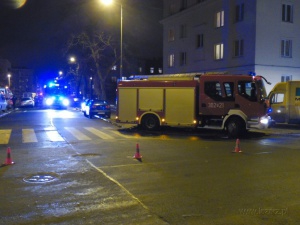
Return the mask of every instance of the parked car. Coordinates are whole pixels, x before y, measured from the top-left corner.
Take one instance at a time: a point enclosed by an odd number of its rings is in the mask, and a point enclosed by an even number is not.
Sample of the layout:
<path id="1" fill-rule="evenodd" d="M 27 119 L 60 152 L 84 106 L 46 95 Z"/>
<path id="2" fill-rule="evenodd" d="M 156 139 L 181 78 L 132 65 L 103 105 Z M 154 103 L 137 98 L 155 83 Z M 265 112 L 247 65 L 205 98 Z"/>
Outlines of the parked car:
<path id="1" fill-rule="evenodd" d="M 107 118 L 110 118 L 111 116 L 111 111 L 110 106 L 106 101 L 102 100 L 90 100 L 85 107 L 85 112 L 86 116 L 87 116 L 92 119 L 94 115 L 103 116 Z"/>
<path id="2" fill-rule="evenodd" d="M 4 95 L 0 93 L 0 110 L 4 112 L 5 111 L 7 110 L 7 102 Z"/>
<path id="3" fill-rule="evenodd" d="M 86 107 L 88 103 L 90 100 L 91 99 L 85 99 L 81 104 L 81 111 L 84 115 L 85 117 L 86 115 Z"/>
<path id="4" fill-rule="evenodd" d="M 34 106 L 34 100 L 30 97 L 23 97 L 25 98 L 21 98 L 20 105 L 20 107 L 29 107 L 33 108 Z"/>

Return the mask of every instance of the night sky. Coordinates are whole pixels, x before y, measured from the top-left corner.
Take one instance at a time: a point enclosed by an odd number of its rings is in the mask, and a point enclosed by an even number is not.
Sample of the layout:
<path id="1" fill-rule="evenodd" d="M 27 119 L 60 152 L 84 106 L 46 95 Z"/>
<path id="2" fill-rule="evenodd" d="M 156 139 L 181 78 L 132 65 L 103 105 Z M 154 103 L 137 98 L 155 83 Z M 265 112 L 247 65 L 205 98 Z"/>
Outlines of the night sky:
<path id="1" fill-rule="evenodd" d="M 113 34 L 119 41 L 120 29 L 120 5 L 106 6 L 103 5 L 96 0 L 0 0 L 0 58 L 9 60 L 13 67 L 24 67 L 33 69 L 40 78 L 53 73 L 55 77 L 59 70 L 67 64 L 67 56 L 63 54 L 68 40 L 72 34 L 76 34 L 86 31 L 102 31 Z M 123 43 L 129 45 L 131 49 L 137 57 L 149 58 L 162 57 L 162 26 L 159 22 L 162 18 L 162 0 L 118 0 L 122 1 L 123 9 Z M 24 1 L 24 5 L 18 8 Z"/>

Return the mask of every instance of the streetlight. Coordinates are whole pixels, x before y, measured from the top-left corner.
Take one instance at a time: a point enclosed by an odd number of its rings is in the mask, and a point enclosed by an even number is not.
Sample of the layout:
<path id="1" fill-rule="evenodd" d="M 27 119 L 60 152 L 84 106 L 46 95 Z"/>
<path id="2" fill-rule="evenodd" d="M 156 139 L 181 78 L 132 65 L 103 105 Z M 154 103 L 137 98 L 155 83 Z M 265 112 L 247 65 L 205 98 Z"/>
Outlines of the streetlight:
<path id="1" fill-rule="evenodd" d="M 11 74 L 9 74 L 7 75 L 8 79 L 8 88 L 10 88 L 10 87 L 11 83 L 10 85 L 11 81 L 10 78 L 11 80 Z"/>
<path id="2" fill-rule="evenodd" d="M 122 80 L 123 68 L 123 7 L 121 1 L 121 0 L 120 1 L 121 14 L 120 29 L 120 80 Z M 112 4 L 114 0 L 101 0 L 102 4 L 106 5 L 110 5 Z"/>
<path id="3" fill-rule="evenodd" d="M 93 99 L 92 95 L 93 97 L 93 77 L 90 77 L 90 96 L 91 94 L 90 98 Z"/>

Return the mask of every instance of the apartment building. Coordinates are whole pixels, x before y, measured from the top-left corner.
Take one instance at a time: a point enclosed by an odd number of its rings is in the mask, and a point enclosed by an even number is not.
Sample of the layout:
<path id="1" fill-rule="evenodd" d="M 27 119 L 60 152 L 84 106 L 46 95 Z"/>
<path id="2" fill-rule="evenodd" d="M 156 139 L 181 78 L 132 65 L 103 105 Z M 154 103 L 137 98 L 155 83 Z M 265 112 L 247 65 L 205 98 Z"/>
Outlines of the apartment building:
<path id="1" fill-rule="evenodd" d="M 257 74 L 262 75 L 268 79 L 272 84 L 266 86 L 268 93 L 277 82 L 292 80 L 300 80 L 300 1 L 296 0 L 164 0 L 164 18 L 161 22 L 163 26 L 163 66 L 165 74 L 170 73 L 225 71 L 232 74 Z"/>

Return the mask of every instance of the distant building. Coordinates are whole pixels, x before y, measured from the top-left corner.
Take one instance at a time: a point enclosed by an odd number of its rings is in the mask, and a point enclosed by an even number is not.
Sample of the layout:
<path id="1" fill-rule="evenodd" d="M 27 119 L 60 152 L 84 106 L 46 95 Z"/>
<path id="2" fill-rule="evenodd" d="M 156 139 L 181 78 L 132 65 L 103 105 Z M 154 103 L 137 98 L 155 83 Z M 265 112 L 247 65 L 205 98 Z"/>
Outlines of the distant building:
<path id="1" fill-rule="evenodd" d="M 280 1 L 268 0 L 169 0 L 164 0 L 164 18 L 161 22 L 163 25 L 164 34 L 163 45 L 163 63 L 164 73 L 202 72 L 213 71 L 226 71 L 233 74 L 246 74 L 253 73 L 262 75 L 272 82 L 272 86 L 268 85 L 266 86 L 268 93 L 274 85 L 278 82 L 290 80 L 300 80 L 300 21 L 298 17 L 300 14 L 300 1 L 290 0 L 282 0 Z"/>
<path id="2" fill-rule="evenodd" d="M 0 87 L 4 87 L 8 86 L 8 75 L 10 71 L 11 65 L 11 64 L 8 60 L 4 59 L 0 59 Z"/>
<path id="3" fill-rule="evenodd" d="M 13 93 L 16 97 L 22 97 L 22 94 L 26 92 L 30 92 L 35 93 L 37 89 L 37 80 L 35 75 L 34 74 L 33 70 L 25 68 L 11 68 L 11 72 L 10 70 L 11 76 L 11 89 Z"/>

